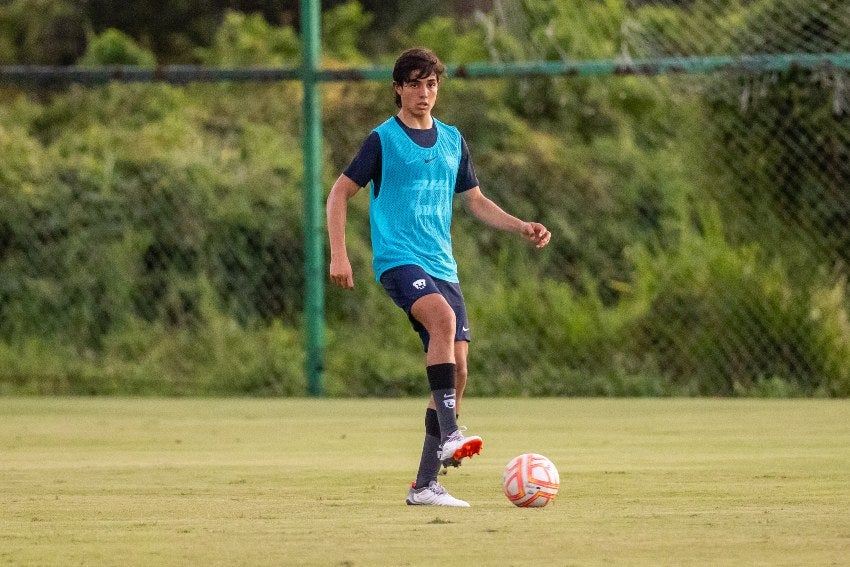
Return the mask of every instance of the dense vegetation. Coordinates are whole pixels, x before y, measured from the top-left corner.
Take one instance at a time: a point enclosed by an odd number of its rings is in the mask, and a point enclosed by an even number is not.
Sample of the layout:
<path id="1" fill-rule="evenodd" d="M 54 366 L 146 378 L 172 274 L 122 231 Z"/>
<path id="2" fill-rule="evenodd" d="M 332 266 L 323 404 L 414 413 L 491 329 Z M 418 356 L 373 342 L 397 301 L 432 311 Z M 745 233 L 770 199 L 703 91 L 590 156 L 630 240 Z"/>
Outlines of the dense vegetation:
<path id="1" fill-rule="evenodd" d="M 756 90 L 745 112 L 737 102 L 753 78 L 624 77 L 446 81 L 435 114 L 464 132 L 485 192 L 514 214 L 546 223 L 556 236 L 540 254 L 515 238 L 486 230 L 459 210 L 454 225 L 455 248 L 473 326 L 470 393 L 493 395 L 849 395 L 850 341 L 846 294 L 847 213 L 837 183 L 847 179 L 847 113 L 836 110 L 831 76 L 796 70 L 770 75 L 771 89 Z M 116 84 L 90 89 L 73 86 L 48 91 L 0 90 L 0 392 L 300 395 L 305 390 L 302 347 L 303 259 L 299 84 L 209 85 Z M 199 3 L 184 2 L 179 34 L 126 13 L 147 3 L 87 11 L 66 0 L 16 0 L 0 9 L 0 28 L 17 32 L 14 42 L 0 43 L 0 63 L 154 64 L 158 62 L 189 62 L 220 66 L 297 65 L 299 47 L 292 3 Z M 458 63 L 487 59 L 602 58 L 618 55 L 620 3 L 578 3 L 568 8 L 527 0 L 521 14 L 450 19 L 448 13 L 390 20 L 364 2 L 329 3 L 323 17 L 325 65 L 391 60 L 398 48 L 413 44 L 435 45 L 443 60 Z M 371 280 L 366 195 L 361 194 L 349 215 L 349 248 L 355 265 L 356 291 L 328 290 L 326 386 L 330 395 L 424 394 L 421 346 L 402 315 Z M 323 87 L 327 187 L 344 167 L 370 129 L 394 110 L 388 85 L 357 83 Z M 814 131 L 829 140 L 831 167 L 824 176 L 821 157 L 796 158 L 799 133 Z M 646 9 L 640 17 L 673 25 L 669 9 Z M 787 207 L 802 191 L 810 192 L 822 207 Z M 594 21 L 602 33 L 589 33 L 574 21 Z M 792 160 L 796 170 L 778 179 L 773 173 Z M 757 218 L 741 212 L 751 202 L 761 203 Z M 31 16 L 36 3 L 52 19 Z"/>

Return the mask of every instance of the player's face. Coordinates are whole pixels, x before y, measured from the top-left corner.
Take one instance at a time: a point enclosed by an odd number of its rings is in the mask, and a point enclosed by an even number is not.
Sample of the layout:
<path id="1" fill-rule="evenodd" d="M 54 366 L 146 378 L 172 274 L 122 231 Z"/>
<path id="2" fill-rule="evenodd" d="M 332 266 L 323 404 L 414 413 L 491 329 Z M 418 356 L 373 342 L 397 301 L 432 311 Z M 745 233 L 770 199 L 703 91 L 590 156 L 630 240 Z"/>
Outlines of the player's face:
<path id="1" fill-rule="evenodd" d="M 425 77 L 418 77 L 417 72 L 413 72 L 409 80 L 400 85 L 396 83 L 395 88 L 401 99 L 401 105 L 402 111 L 409 113 L 413 116 L 420 117 L 429 115 L 435 103 L 439 86 L 439 81 L 435 73 Z"/>

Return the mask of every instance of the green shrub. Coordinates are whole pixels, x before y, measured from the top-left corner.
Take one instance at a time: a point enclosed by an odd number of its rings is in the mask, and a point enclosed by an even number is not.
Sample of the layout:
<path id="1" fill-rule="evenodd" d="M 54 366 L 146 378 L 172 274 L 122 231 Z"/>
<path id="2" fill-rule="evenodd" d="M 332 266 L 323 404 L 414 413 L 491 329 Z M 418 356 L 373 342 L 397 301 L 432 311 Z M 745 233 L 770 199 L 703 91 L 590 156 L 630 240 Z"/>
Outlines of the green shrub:
<path id="1" fill-rule="evenodd" d="M 157 63 L 153 53 L 139 46 L 131 37 L 117 29 L 108 29 L 91 39 L 84 55 L 79 59 L 78 64 L 82 66 L 123 65 L 146 67 L 153 67 Z"/>
<path id="2" fill-rule="evenodd" d="M 757 245 L 734 247 L 725 240 L 716 207 L 703 213 L 700 233 L 684 227 L 679 248 L 663 254 L 650 254 L 645 250 L 635 251 L 636 275 L 632 309 L 639 313 L 630 330 L 634 356 L 649 358 L 666 377 L 685 392 L 706 395 L 728 395 L 758 393 L 822 395 L 846 386 L 846 372 L 838 361 L 846 360 L 846 306 L 826 313 L 823 307 L 813 311 L 813 303 L 838 308 L 835 290 L 827 294 L 792 288 L 788 274 L 780 263 L 768 261 Z M 777 379 L 787 384 L 778 388 Z"/>
<path id="3" fill-rule="evenodd" d="M 215 35 L 212 46 L 208 48 L 199 48 L 197 51 L 204 64 L 225 67 L 276 66 L 296 63 L 300 51 L 298 38 L 291 27 L 272 27 L 261 14 L 248 15 L 232 11 L 228 11 L 225 16 Z"/>

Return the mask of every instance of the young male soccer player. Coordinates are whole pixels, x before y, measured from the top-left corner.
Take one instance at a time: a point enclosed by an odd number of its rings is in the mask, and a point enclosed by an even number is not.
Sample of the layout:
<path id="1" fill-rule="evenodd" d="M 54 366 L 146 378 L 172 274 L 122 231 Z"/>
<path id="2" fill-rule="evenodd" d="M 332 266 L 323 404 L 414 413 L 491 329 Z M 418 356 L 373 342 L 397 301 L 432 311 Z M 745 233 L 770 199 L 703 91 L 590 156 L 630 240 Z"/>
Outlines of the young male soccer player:
<path id="1" fill-rule="evenodd" d="M 522 221 L 505 212 L 481 193 L 465 141 L 456 128 L 436 120 L 431 114 L 445 67 L 431 50 L 418 48 L 405 51 L 398 58 L 393 69 L 393 86 L 398 113 L 371 131 L 353 161 L 333 185 L 327 201 L 327 220 L 331 251 L 330 276 L 333 283 L 345 289 L 353 288 L 354 279 L 345 244 L 347 201 L 371 181 L 370 217 L 374 275 L 395 303 L 406 312 L 415 330 L 419 333 L 426 352 L 426 374 L 432 391 L 425 417 L 425 437 L 418 473 L 406 499 L 408 505 L 470 506 L 467 502 L 451 497 L 436 479 L 441 466 L 459 466 L 462 459 L 478 453 L 483 445 L 479 436 L 464 436 L 456 421 L 467 378 L 467 359 L 470 336 L 469 325 L 452 250 L 450 230 L 453 196 L 460 193 L 468 210 L 478 219 L 496 229 L 517 233 L 541 248 L 549 242 L 551 234 L 542 224 Z"/>

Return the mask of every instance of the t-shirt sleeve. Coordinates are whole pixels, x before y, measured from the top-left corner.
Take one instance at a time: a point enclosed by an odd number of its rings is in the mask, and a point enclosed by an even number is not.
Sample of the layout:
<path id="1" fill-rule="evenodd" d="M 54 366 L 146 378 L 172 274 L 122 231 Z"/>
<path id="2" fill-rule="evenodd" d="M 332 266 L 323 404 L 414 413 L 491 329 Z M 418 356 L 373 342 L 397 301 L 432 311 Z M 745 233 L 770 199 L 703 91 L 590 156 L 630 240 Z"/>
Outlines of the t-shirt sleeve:
<path id="1" fill-rule="evenodd" d="M 381 145 L 378 133 L 373 131 L 364 141 L 360 149 L 352 161 L 343 173 L 360 187 L 364 187 L 372 180 L 379 180 L 381 172 Z"/>
<path id="2" fill-rule="evenodd" d="M 467 145 L 465 139 L 461 138 L 461 158 L 455 188 L 455 193 L 461 193 L 477 186 L 480 184 L 475 173 L 471 156 Z"/>

